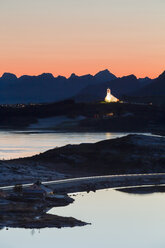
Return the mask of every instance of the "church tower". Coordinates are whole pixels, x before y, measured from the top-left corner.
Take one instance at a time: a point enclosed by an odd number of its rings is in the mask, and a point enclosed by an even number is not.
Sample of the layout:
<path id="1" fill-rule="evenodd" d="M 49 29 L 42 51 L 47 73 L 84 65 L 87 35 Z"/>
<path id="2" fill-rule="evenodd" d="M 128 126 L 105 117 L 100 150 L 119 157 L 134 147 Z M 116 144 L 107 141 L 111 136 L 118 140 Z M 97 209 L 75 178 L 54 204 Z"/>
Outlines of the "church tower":
<path id="1" fill-rule="evenodd" d="M 107 92 L 107 94 L 105 98 L 105 102 L 109 103 L 112 102 L 116 102 L 120 100 L 118 99 L 111 94 L 111 91 L 108 87 Z"/>

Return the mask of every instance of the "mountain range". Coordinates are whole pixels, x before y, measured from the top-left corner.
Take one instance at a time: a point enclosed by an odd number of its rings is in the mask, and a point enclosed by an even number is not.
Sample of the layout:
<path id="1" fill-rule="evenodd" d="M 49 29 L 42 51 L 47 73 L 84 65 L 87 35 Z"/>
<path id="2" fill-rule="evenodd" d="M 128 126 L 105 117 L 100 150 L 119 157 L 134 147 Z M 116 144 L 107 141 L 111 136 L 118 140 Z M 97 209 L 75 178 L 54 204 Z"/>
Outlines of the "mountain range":
<path id="1" fill-rule="evenodd" d="M 107 70 L 104 71 L 100 72 L 93 76 L 89 74 L 89 75 L 78 76 L 73 73 L 69 78 L 61 76 L 55 77 L 49 73 L 44 73 L 38 76 L 29 76 L 25 75 L 18 78 L 14 74 L 8 73 L 4 73 L 0 79 L 0 103 L 3 104 L 28 103 L 35 103 L 54 102 L 59 101 L 70 98 L 74 96 L 84 88 L 89 85 L 93 86 L 94 85 L 115 79 L 117 77 L 111 73 Z"/>
<path id="2" fill-rule="evenodd" d="M 165 70 L 158 78 L 151 80 L 150 84 L 148 85 L 146 85 L 138 91 L 133 93 L 133 95 L 144 96 L 165 96 Z"/>
<path id="3" fill-rule="evenodd" d="M 152 96 L 150 97 L 157 96 L 165 96 L 165 72 L 163 72 L 159 77 L 155 79 L 151 79 L 147 77 L 145 78 L 141 78 L 137 79 L 135 75 L 130 75 L 119 78 L 114 79 L 110 81 L 103 82 L 100 84 L 95 85 L 95 89 L 90 85 L 87 86 L 78 93 L 75 97 L 76 101 L 80 102 L 99 101 L 104 99 L 106 92 L 106 88 L 110 88 L 113 95 L 119 99 L 124 96 L 133 97 L 145 97 Z"/>
<path id="4" fill-rule="evenodd" d="M 73 98 L 77 101 L 88 101 L 103 100 L 105 96 L 107 87 L 111 89 L 113 95 L 119 98 L 124 95 L 139 96 L 157 95 L 161 94 L 165 95 L 165 71 L 156 79 L 144 78 L 137 79 L 134 75 L 130 75 L 119 78 L 106 69 L 106 70 L 101 71 L 94 75 L 87 74 L 87 75 L 78 76 L 73 73 L 69 78 L 62 76 L 55 77 L 50 73 L 44 73 L 38 76 L 32 76 L 24 75 L 18 78 L 14 74 L 10 73 L 4 73 L 0 79 L 0 104 L 32 103 L 56 102 L 70 98 Z"/>

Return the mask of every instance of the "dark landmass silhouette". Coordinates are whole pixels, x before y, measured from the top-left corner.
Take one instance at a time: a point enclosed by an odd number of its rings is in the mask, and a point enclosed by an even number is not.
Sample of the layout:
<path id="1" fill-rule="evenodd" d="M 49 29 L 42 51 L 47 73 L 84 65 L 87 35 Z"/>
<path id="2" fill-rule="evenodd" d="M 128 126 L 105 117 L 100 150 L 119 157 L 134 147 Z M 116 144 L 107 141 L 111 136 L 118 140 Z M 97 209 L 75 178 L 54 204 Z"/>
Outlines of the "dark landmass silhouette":
<path id="1" fill-rule="evenodd" d="M 0 79 L 0 104 L 43 103 L 55 102 L 62 101 L 68 99 L 74 99 L 79 102 L 88 102 L 92 101 L 103 100 L 105 96 L 107 88 L 111 89 L 113 95 L 119 98 L 125 96 L 136 96 L 140 97 L 145 96 L 154 96 L 165 95 L 165 72 L 155 79 L 151 79 L 147 77 L 138 79 L 134 75 L 130 75 L 118 78 L 113 74 L 106 69 L 97 73 L 95 76 L 89 74 L 80 76 L 76 76 L 73 72 L 69 78 L 62 76 L 55 77 L 50 73 L 44 73 L 38 76 L 32 76 L 24 75 L 18 78 L 15 74 L 9 73 L 4 73 Z"/>
<path id="2" fill-rule="evenodd" d="M 33 161 L 41 163 L 50 164 L 51 169 L 51 165 L 58 171 L 63 173 L 64 171 L 73 175 L 81 176 L 82 172 L 87 175 L 91 174 L 94 175 L 112 174 L 147 173 L 156 173 L 165 171 L 165 167 L 164 165 L 165 159 L 163 155 L 165 150 L 165 142 L 164 138 L 160 137 L 154 137 L 143 135 L 130 135 L 119 138 L 106 140 L 95 143 L 83 143 L 79 145 L 68 145 L 58 148 L 52 149 L 38 155 L 33 156 L 28 158 L 22 159 L 23 162 L 31 162 Z M 66 163 L 62 164 L 63 160 Z"/>
<path id="3" fill-rule="evenodd" d="M 165 96 L 165 70 L 158 78 L 151 80 L 151 83 L 147 85 L 146 84 L 143 88 L 138 91 L 134 92 L 133 95 L 140 96 Z"/>
<path id="4" fill-rule="evenodd" d="M 107 88 L 110 88 L 112 93 L 115 97 L 119 98 L 123 95 L 125 95 L 131 92 L 141 88 L 141 85 L 138 80 L 134 75 L 128 75 L 130 76 L 125 76 L 121 78 L 117 78 L 113 80 L 107 82 L 103 82 L 100 84 L 95 85 L 95 88 L 94 88 L 90 85 L 89 85 L 82 90 L 80 92 L 75 98 L 76 101 L 80 102 L 84 102 L 97 101 L 95 100 L 100 101 L 104 99 Z"/>
<path id="5" fill-rule="evenodd" d="M 151 83 L 152 81 L 153 80 L 148 77 L 144 77 L 146 78 L 139 78 L 139 82 L 140 82 L 142 87 L 143 87 Z"/>
<path id="6" fill-rule="evenodd" d="M 70 98 L 74 96 L 81 90 L 88 85 L 95 85 L 107 81 L 111 81 L 117 77 L 111 73 L 107 70 L 100 72 L 93 76 L 89 74 L 89 75 L 78 76 L 73 73 L 68 79 L 62 76 L 55 77 L 49 73 L 44 73 L 38 76 L 30 76 L 24 75 L 18 78 L 14 74 L 8 73 L 4 73 L 0 80 L 0 104 L 4 104 L 27 103 L 38 103 L 51 102 L 55 102 L 63 100 Z"/>
<path id="7" fill-rule="evenodd" d="M 146 103 L 153 102 L 159 105 L 163 103 L 164 101 L 163 99 L 165 95 L 165 72 L 155 79 L 151 79 L 147 77 L 137 79 L 135 75 L 130 75 L 119 78 L 114 79 L 110 81 L 100 83 L 100 84 L 95 85 L 95 89 L 90 85 L 87 86 L 83 89 L 75 96 L 75 100 L 79 102 L 83 102 L 100 101 L 104 99 L 106 90 L 108 88 L 110 88 L 113 95 L 118 98 L 121 99 L 127 100 L 131 102 L 137 102 Z"/>

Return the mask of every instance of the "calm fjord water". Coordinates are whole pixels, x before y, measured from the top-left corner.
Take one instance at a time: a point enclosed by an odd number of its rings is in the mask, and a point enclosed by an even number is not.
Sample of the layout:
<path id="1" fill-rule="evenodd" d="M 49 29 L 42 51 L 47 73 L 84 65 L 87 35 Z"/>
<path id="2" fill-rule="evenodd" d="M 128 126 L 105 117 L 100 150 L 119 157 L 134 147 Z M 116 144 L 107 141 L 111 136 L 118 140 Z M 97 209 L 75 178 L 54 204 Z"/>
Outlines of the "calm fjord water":
<path id="1" fill-rule="evenodd" d="M 28 132 L 20 131 L 0 131 L 0 159 L 5 159 L 16 158 L 34 155 L 52 148 L 57 147 L 63 146 L 68 144 L 91 143 L 107 139 L 110 139 L 123 136 L 129 133 L 110 133 L 106 132 L 94 133 L 68 133 L 46 132 L 40 131 L 36 132 L 26 131 Z"/>
<path id="2" fill-rule="evenodd" d="M 52 228 L 47 228 L 39 230 L 12 229 L 6 230 L 4 229 L 0 231 L 0 247 L 7 248 L 43 248 L 48 247 L 71 248 L 83 248 L 85 247 L 98 248 L 102 247 L 107 248 L 111 247 L 116 248 L 165 248 L 165 217 L 164 213 L 165 205 L 165 193 L 157 193 L 145 195 L 137 195 L 124 193 L 113 190 L 102 190 L 95 193 L 80 193 L 75 197 L 75 202 L 67 207 L 59 208 L 54 208 L 49 212 L 62 216 L 71 216 L 86 222 L 90 222 L 91 224 L 84 227 L 65 228 L 59 229 Z"/>
<path id="3" fill-rule="evenodd" d="M 92 224 L 83 227 L 65 228 L 60 229 L 52 228 L 47 228 L 39 230 L 25 229 L 19 229 L 9 228 L 9 230 L 3 229 L 0 232 L 0 247 L 5 248 L 43 248 L 47 247 L 70 248 L 82 248 L 86 247 L 97 248 L 107 248 L 111 247 L 116 248 L 165 248 L 165 217 L 164 213 L 165 205 L 165 193 L 159 193 L 139 195 L 124 193 L 113 190 L 101 190 L 94 193 L 80 193 L 74 197 L 76 202 L 66 207 L 54 208 L 49 211 L 60 216 L 71 216 Z M 0 131 L 0 158 L 13 158 L 27 156 L 42 152 L 57 146 L 62 146 L 68 144 L 75 144 L 91 142 L 95 142 L 106 139 L 120 137 L 127 134 L 119 133 L 46 133 L 40 132 L 36 133 L 22 132 L 5 132 Z"/>

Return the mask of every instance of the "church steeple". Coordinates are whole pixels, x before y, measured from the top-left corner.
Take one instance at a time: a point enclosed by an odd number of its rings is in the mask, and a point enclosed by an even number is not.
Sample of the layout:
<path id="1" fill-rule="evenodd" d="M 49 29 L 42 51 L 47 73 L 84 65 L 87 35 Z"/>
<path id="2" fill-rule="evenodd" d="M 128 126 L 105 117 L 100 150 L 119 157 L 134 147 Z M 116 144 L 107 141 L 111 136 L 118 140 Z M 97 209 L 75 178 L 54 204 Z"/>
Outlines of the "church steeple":
<path id="1" fill-rule="evenodd" d="M 111 94 L 111 91 L 108 87 L 107 92 L 107 94 L 105 98 L 105 102 L 111 103 L 109 102 L 116 102 L 120 100 L 118 99 Z"/>

